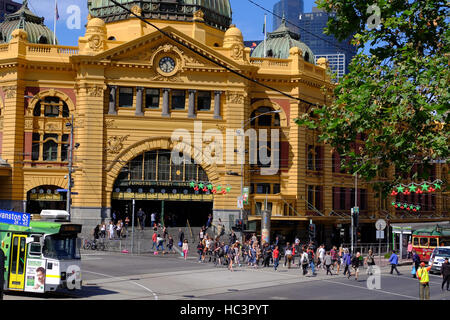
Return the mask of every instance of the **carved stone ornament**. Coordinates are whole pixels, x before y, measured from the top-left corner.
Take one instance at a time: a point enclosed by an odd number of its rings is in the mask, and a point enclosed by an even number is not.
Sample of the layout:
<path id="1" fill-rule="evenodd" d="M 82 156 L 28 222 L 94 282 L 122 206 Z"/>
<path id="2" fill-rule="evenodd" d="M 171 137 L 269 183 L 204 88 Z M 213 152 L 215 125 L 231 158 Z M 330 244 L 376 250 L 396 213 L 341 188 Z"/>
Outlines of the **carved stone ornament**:
<path id="1" fill-rule="evenodd" d="M 99 35 L 92 35 L 89 39 L 89 46 L 92 50 L 96 51 L 99 51 L 103 49 L 103 41 Z"/>
<path id="2" fill-rule="evenodd" d="M 117 136 L 113 136 L 108 139 L 107 146 L 107 152 L 111 154 L 118 154 L 123 148 L 123 142 L 127 140 L 129 136 L 130 135 L 125 135 L 127 136 L 120 136 L 122 137 Z"/>
<path id="3" fill-rule="evenodd" d="M 158 74 L 151 79 L 154 81 L 158 81 L 175 82 L 182 82 L 182 78 L 177 74 L 173 76 L 169 76 L 169 77 Z"/>
<path id="4" fill-rule="evenodd" d="M 101 86 L 93 86 L 91 87 L 87 87 L 86 90 L 88 95 L 92 97 L 102 97 L 103 95 L 103 87 Z"/>
<path id="5" fill-rule="evenodd" d="M 195 21 L 204 21 L 204 14 L 202 10 L 198 10 L 193 13 L 194 22 Z"/>
<path id="6" fill-rule="evenodd" d="M 131 9 L 132 13 L 138 16 L 141 16 L 142 12 L 142 10 L 140 6 L 136 5 L 134 5 Z M 131 16 L 133 16 L 132 14 Z"/>
<path id="7" fill-rule="evenodd" d="M 238 104 L 242 104 L 245 102 L 245 98 L 244 94 L 236 92 L 231 92 L 227 93 L 227 102 L 229 103 Z"/>
<path id="8" fill-rule="evenodd" d="M 33 128 L 33 120 L 31 119 L 27 120 L 25 120 L 24 127 L 27 130 L 32 130 Z"/>
<path id="9" fill-rule="evenodd" d="M 243 54 L 244 50 L 243 46 L 241 46 L 237 44 L 236 44 L 232 46 L 231 57 L 236 60 L 242 60 L 243 58 Z"/>
<path id="10" fill-rule="evenodd" d="M 4 87 L 3 90 L 5 94 L 5 99 L 10 99 L 14 98 L 16 94 L 17 88 L 16 86 L 12 86 L 8 87 Z"/>
<path id="11" fill-rule="evenodd" d="M 46 126 L 45 130 L 48 131 L 55 131 L 60 130 L 60 125 L 56 123 L 47 123 Z"/>
<path id="12" fill-rule="evenodd" d="M 111 119 L 107 119 L 106 121 L 105 119 L 104 126 L 106 128 L 117 128 L 117 125 L 115 124 L 115 120 Z"/>

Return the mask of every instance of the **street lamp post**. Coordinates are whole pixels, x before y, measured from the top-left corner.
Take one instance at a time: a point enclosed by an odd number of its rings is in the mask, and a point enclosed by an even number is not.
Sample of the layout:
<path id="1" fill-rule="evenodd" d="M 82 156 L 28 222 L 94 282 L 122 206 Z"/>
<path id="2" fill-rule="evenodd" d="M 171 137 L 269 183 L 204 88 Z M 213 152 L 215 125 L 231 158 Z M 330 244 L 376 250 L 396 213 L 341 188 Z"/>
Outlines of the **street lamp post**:
<path id="1" fill-rule="evenodd" d="M 66 123 L 66 127 L 70 127 L 70 134 L 69 155 L 68 176 L 68 185 L 67 198 L 66 209 L 69 215 L 69 223 L 71 220 L 71 204 L 72 184 L 73 162 L 73 145 L 74 123 L 74 117 L 72 113 L 71 123 Z"/>

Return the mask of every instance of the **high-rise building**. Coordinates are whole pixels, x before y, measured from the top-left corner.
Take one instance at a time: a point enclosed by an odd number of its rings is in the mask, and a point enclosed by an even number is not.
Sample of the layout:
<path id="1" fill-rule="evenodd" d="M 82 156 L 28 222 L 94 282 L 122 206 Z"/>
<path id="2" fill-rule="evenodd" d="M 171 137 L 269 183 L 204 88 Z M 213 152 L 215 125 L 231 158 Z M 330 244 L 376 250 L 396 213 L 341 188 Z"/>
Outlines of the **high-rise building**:
<path id="1" fill-rule="evenodd" d="M 319 57 L 326 55 L 339 55 L 332 58 L 335 60 L 345 55 L 345 73 L 348 72 L 348 66 L 353 57 L 356 53 L 356 49 L 350 42 L 350 38 L 339 43 L 334 36 L 324 34 L 324 29 L 327 25 L 328 19 L 334 15 L 334 13 L 330 13 L 330 14 L 315 7 L 311 13 L 300 14 L 296 23 L 300 28 L 301 40 L 310 47 L 313 52 Z"/>
<path id="2" fill-rule="evenodd" d="M 324 58 L 328 60 L 329 64 L 329 67 L 333 75 L 332 78 L 332 82 L 336 82 L 345 75 L 346 71 L 346 55 L 341 53 L 338 53 L 334 54 L 330 54 L 314 55 L 314 59 L 316 64 L 320 58 Z"/>
<path id="3" fill-rule="evenodd" d="M 277 30 L 281 24 L 283 15 L 288 21 L 293 22 L 293 24 L 288 24 L 288 28 L 292 31 L 296 33 L 300 33 L 299 28 L 294 25 L 298 21 L 299 15 L 304 12 L 304 0 L 281 0 L 275 4 L 273 8 L 274 15 L 273 20 L 273 30 Z"/>
<path id="4" fill-rule="evenodd" d="M 0 0 L 0 22 L 4 20 L 4 16 L 7 14 L 13 13 L 17 11 L 21 6 L 22 5 L 13 1 L 7 0 Z"/>

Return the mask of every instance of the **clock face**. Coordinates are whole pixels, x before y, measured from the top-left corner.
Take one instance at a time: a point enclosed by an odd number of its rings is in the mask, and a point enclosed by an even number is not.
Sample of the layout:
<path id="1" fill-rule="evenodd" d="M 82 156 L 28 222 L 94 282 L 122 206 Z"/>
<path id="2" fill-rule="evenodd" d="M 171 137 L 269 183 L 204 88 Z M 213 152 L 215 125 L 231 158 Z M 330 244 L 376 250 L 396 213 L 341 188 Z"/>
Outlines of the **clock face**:
<path id="1" fill-rule="evenodd" d="M 175 60 L 169 57 L 165 57 L 160 60 L 159 65 L 160 68 L 163 72 L 168 73 L 172 72 L 175 68 Z"/>

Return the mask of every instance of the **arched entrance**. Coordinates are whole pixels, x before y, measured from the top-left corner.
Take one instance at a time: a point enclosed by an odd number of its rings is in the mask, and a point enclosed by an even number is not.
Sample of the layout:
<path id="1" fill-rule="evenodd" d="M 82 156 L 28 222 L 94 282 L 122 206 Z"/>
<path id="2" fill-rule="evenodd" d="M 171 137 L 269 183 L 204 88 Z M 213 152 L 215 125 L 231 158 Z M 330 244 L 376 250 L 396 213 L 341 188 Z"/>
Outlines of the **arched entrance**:
<path id="1" fill-rule="evenodd" d="M 194 181 L 198 182 L 209 183 L 208 176 L 202 167 L 196 164 L 192 160 L 185 158 L 181 164 L 175 164 L 172 160 L 172 150 L 160 149 L 142 153 L 126 164 L 121 170 L 113 186 L 111 209 L 111 214 L 116 213 L 116 219 L 124 219 L 127 215 L 131 220 L 133 198 L 135 202 L 135 213 L 141 208 L 146 213 L 145 226 L 151 226 L 150 216 L 153 212 L 157 215 L 157 222 L 164 222 L 164 226 L 177 227 L 185 226 L 188 220 L 192 227 L 205 225 L 208 217 L 213 212 L 213 194 L 209 191 L 195 191 L 189 184 Z"/>
<path id="2" fill-rule="evenodd" d="M 47 185 L 43 185 L 32 189 L 27 192 L 27 202 L 26 209 L 27 213 L 36 214 L 40 214 L 41 211 L 46 209 L 57 210 L 66 210 L 66 193 L 60 193 L 56 190 L 61 189 L 61 188 L 57 186 Z"/>

